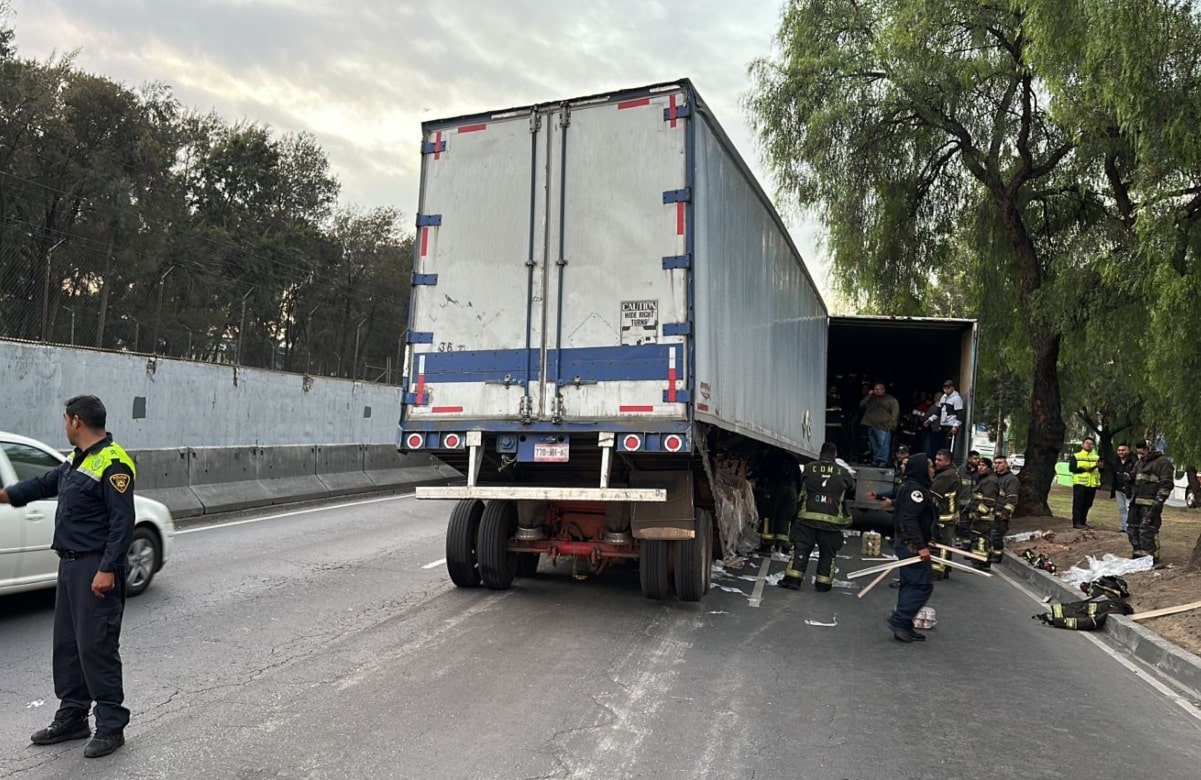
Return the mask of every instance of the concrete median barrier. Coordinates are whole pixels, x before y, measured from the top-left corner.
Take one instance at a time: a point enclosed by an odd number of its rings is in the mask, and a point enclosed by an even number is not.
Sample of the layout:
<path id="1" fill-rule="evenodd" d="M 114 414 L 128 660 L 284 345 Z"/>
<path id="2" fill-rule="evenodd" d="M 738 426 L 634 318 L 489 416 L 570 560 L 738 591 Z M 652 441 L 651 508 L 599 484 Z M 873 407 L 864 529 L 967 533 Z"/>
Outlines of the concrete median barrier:
<path id="1" fill-rule="evenodd" d="M 219 448 L 190 448 L 189 472 L 192 490 L 204 506 L 206 514 L 229 511 L 273 504 L 271 494 L 258 478 L 258 447 L 223 447 Z"/>
<path id="2" fill-rule="evenodd" d="M 191 488 L 189 472 L 189 452 L 187 448 L 145 450 L 130 452 L 137 466 L 136 493 L 161 502 L 169 507 L 176 518 L 196 516 L 204 513 L 204 505 Z"/>
<path id="3" fill-rule="evenodd" d="M 364 471 L 364 453 L 365 445 L 351 444 L 323 445 L 317 448 L 316 459 L 316 475 L 332 496 L 375 490 L 375 484 Z"/>
<path id="4" fill-rule="evenodd" d="M 255 459 L 258 481 L 274 503 L 320 499 L 330 496 L 328 488 L 317 476 L 317 446 L 298 446 L 259 447 Z"/>
<path id="5" fill-rule="evenodd" d="M 408 485 L 443 481 L 461 476 L 458 471 L 446 465 L 429 454 L 413 453 L 400 454 L 392 445 L 368 445 L 364 451 L 364 471 L 378 489 Z"/>

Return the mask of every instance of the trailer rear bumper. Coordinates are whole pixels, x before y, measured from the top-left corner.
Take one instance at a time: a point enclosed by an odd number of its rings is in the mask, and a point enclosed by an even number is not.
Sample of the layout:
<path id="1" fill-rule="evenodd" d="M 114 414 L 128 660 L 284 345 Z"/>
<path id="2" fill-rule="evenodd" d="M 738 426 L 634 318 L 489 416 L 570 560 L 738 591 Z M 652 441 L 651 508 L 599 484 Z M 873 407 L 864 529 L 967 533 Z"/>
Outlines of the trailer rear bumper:
<path id="1" fill-rule="evenodd" d="M 416 488 L 416 499 L 482 499 L 552 501 L 646 502 L 659 503 L 667 501 L 667 490 L 663 488 L 578 488 L 495 486 L 436 486 Z"/>

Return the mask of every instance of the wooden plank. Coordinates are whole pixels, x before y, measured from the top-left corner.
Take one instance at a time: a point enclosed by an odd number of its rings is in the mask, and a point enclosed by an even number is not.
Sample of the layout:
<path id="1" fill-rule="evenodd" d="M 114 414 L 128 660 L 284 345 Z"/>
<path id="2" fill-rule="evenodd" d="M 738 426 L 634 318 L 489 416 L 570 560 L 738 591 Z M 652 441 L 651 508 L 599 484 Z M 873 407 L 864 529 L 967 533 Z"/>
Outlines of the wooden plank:
<path id="1" fill-rule="evenodd" d="M 848 579 L 852 579 L 882 572 L 886 572 L 901 567 L 914 564 L 921 561 L 921 557 L 915 556 L 914 557 L 875 566 L 853 572 L 847 575 Z"/>
<path id="2" fill-rule="evenodd" d="M 884 579 L 890 575 L 891 571 L 883 571 L 863 589 L 857 594 L 857 598 L 862 599 L 866 594 L 880 583 Z"/>
<path id="3" fill-rule="evenodd" d="M 974 552 L 962 550 L 961 548 L 931 542 L 930 547 L 934 549 L 945 549 L 953 553 L 982 562 L 988 562 L 988 557 Z"/>
<path id="4" fill-rule="evenodd" d="M 1127 616 L 1132 620 L 1139 620 L 1168 615 L 1191 610 L 1201 608 L 1201 600 L 1195 602 L 1143 612 Z"/>

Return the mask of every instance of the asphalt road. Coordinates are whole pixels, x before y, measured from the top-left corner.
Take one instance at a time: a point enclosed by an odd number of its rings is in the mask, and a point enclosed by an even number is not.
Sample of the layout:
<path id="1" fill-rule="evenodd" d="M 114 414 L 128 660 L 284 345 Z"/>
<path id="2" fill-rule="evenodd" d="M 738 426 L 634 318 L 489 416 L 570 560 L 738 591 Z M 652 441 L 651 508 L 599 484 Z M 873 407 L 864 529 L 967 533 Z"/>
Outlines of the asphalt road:
<path id="1" fill-rule="evenodd" d="M 178 537 L 174 556 L 146 594 L 128 603 L 123 638 L 128 704 L 134 712 L 125 747 L 106 759 L 84 760 L 81 741 L 34 748 L 27 736 L 50 720 L 55 706 L 49 667 L 52 596 L 0 598 L 0 776 L 40 778 L 963 778 L 1193 778 L 1201 765 L 1201 721 L 1196 707 L 1173 696 L 1095 639 L 1030 620 L 1040 605 L 1002 576 L 989 580 L 958 574 L 934 593 L 939 622 L 925 644 L 898 644 L 882 625 L 896 592 L 881 586 L 860 601 L 850 590 L 788 592 L 768 586 L 754 607 L 755 582 L 728 576 L 698 605 L 643 600 L 633 570 L 575 582 L 568 568 L 549 568 L 505 592 L 454 589 L 440 564 L 448 505 L 401 497 L 323 508 L 259 521 L 191 530 Z M 838 565 L 844 573 L 864 565 L 849 545 Z"/>

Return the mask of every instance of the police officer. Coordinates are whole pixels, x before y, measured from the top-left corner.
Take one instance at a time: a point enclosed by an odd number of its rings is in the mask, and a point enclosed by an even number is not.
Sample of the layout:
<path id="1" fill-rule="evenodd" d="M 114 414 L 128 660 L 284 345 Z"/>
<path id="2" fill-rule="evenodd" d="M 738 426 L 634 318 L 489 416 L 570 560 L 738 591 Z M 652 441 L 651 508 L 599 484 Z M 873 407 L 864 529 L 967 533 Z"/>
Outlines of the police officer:
<path id="1" fill-rule="evenodd" d="M 910 455 L 906 465 L 905 479 L 898 494 L 894 516 L 894 549 L 899 560 L 920 556 L 921 562 L 898 568 L 900 582 L 897 605 L 886 621 L 896 640 L 904 642 L 924 641 L 926 637 L 914 630 L 913 619 L 928 600 L 933 590 L 933 575 L 929 548 L 936 520 L 935 509 L 930 490 L 934 467 L 924 453 Z"/>
<path id="2" fill-rule="evenodd" d="M 931 485 L 931 489 L 937 512 L 937 521 L 934 537 L 942 546 L 932 564 L 935 579 L 947 579 L 950 575 L 950 567 L 945 566 L 943 561 L 949 559 L 951 554 L 948 547 L 954 547 L 956 542 L 956 529 L 959 522 L 959 504 L 960 476 L 952 464 L 950 451 L 944 448 L 937 452 L 934 461 L 935 474 Z"/>
<path id="3" fill-rule="evenodd" d="M 816 591 L 824 592 L 832 590 L 835 555 L 844 543 L 843 530 L 850 525 L 851 520 L 844 509 L 845 501 L 854 496 L 855 481 L 850 472 L 836 461 L 838 452 L 835 444 L 826 441 L 821 447 L 818 461 L 802 466 L 802 484 L 796 521 L 792 525 L 791 538 L 793 546 L 792 555 L 779 586 L 793 590 L 799 590 L 804 580 L 804 574 L 811 553 L 815 546 L 819 549 L 819 560 L 814 582 Z"/>
<path id="4" fill-rule="evenodd" d="M 1006 455 L 999 455 L 994 458 L 993 466 L 998 485 L 998 494 L 995 507 L 995 514 L 990 537 L 991 547 L 989 555 L 991 562 L 999 563 L 1003 560 L 1004 541 L 1009 529 L 1009 524 L 1018 503 L 1020 484 L 1017 476 L 1009 469 Z"/>
<path id="5" fill-rule="evenodd" d="M 1175 470 L 1171 460 L 1155 449 L 1146 441 L 1140 441 L 1136 446 L 1138 461 L 1134 468 L 1132 501 L 1128 518 L 1128 537 L 1132 546 L 1132 557 L 1136 558 L 1151 555 L 1155 564 L 1160 563 L 1158 535 L 1162 522 L 1162 508 L 1173 490 Z"/>
<path id="6" fill-rule="evenodd" d="M 67 439 L 75 448 L 71 458 L 56 469 L 0 491 L 0 502 L 19 507 L 38 500 L 59 497 L 52 546 L 60 558 L 58 574 L 53 635 L 53 671 L 55 692 L 61 703 L 51 725 L 31 735 L 33 744 L 45 745 L 92 736 L 88 722 L 89 711 L 95 702 L 96 732 L 83 751 L 86 757 L 106 756 L 124 744 L 123 731 L 129 720 L 129 710 L 125 708 L 119 642 L 126 587 L 125 560 L 134 529 L 134 462 L 106 431 L 106 408 L 96 396 L 82 395 L 66 401 L 64 418 Z"/>
<path id="7" fill-rule="evenodd" d="M 969 536 L 971 551 L 992 558 L 991 552 L 996 505 L 999 492 L 999 485 L 990 459 L 981 457 L 977 465 L 978 477 L 976 481 L 969 510 L 971 524 Z M 973 560 L 973 566 L 984 569 L 990 569 L 990 563 L 978 563 Z"/>

